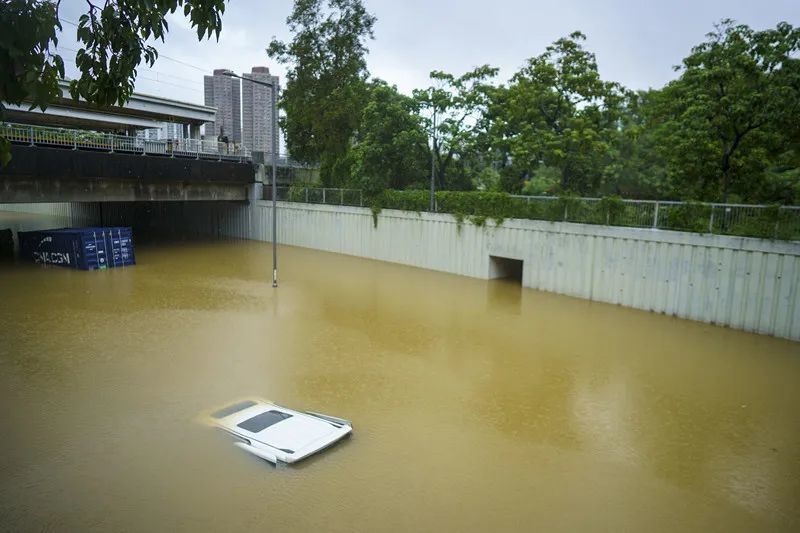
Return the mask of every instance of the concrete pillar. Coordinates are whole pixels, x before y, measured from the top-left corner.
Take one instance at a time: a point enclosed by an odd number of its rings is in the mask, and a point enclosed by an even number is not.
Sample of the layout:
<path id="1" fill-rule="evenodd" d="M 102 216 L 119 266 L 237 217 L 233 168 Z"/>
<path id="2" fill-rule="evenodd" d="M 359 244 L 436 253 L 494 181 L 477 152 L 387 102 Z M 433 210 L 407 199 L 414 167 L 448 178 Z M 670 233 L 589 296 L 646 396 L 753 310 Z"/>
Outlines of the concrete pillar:
<path id="1" fill-rule="evenodd" d="M 254 176 L 254 182 L 250 184 L 248 192 L 248 200 L 252 201 L 264 199 L 264 184 L 269 182 L 268 171 L 267 165 L 262 164 L 253 164 Z"/>
<path id="2" fill-rule="evenodd" d="M 254 181 L 261 183 L 269 183 L 271 175 L 271 168 L 268 168 L 266 164 L 257 163 L 252 166 L 254 166 Z"/>

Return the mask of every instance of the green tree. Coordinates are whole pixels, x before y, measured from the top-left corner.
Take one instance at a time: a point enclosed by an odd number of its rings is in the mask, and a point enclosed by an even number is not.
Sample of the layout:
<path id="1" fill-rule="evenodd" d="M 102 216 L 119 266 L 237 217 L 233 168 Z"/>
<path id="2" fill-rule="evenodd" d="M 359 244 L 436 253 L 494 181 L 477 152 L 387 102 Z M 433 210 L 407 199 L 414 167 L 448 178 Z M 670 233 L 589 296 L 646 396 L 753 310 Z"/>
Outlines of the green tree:
<path id="1" fill-rule="evenodd" d="M 539 195 L 554 195 L 558 193 L 562 174 L 561 170 L 556 168 L 544 165 L 540 165 L 531 173 L 525 175 L 522 184 L 521 194 L 538 196 Z"/>
<path id="2" fill-rule="evenodd" d="M 273 40 L 268 47 L 269 56 L 289 66 L 286 78 L 286 87 L 280 99 L 280 106 L 286 113 L 281 125 L 286 135 L 287 148 L 295 159 L 308 163 L 319 163 L 322 182 L 328 185 L 340 185 L 347 179 L 352 163 L 349 151 L 361 119 L 367 94 L 366 41 L 373 37 L 373 26 L 376 19 L 366 11 L 361 0 L 296 0 L 293 10 L 286 22 L 294 36 L 289 43 Z"/>
<path id="3" fill-rule="evenodd" d="M 437 188 L 471 188 L 470 174 L 465 167 L 476 152 L 477 143 L 483 123 L 482 118 L 486 111 L 490 101 L 489 95 L 492 89 L 488 81 L 497 75 L 498 69 L 485 64 L 457 77 L 451 74 L 439 71 L 431 72 L 430 76 L 434 83 L 428 88 L 414 91 L 414 97 L 419 104 L 421 110 L 426 110 L 422 117 L 425 129 L 433 139 L 432 148 L 436 168 Z"/>
<path id="4" fill-rule="evenodd" d="M 100 105 L 124 104 L 133 91 L 138 66 L 143 60 L 152 67 L 159 53 L 147 40 L 163 40 L 169 28 L 165 16 L 181 8 L 196 30 L 199 39 L 219 34 L 222 24 L 221 17 L 225 8 L 225 0 L 105 0 L 100 6 L 87 0 L 87 12 L 79 18 L 77 37 L 80 47 L 76 56 L 76 64 L 80 72 L 79 78 L 70 82 L 70 96 Z M 59 18 L 60 0 L 1 0 L 0 6 L 0 121 L 4 110 L 2 102 L 19 105 L 25 103 L 43 110 L 61 94 L 57 82 L 64 76 L 63 60 L 56 51 L 58 30 L 62 28 Z M 0 136 L 0 163 L 5 164 L 11 158 L 8 140 Z"/>
<path id="5" fill-rule="evenodd" d="M 480 191 L 497 192 L 501 192 L 501 175 L 496 169 L 491 166 L 485 166 L 477 172 L 472 181 L 472 184 L 475 189 Z"/>
<path id="6" fill-rule="evenodd" d="M 50 49 L 57 44 L 57 30 L 62 29 L 57 14 L 57 4 L 49 2 L 32 2 L 28 0 L 12 0 L 0 2 L 0 48 L 0 122 L 4 117 L 5 103 L 20 105 L 27 99 L 33 107 L 39 107 L 44 110 L 50 102 L 59 95 L 58 80 L 64 76 L 63 60 Z M 0 131 L 0 166 L 7 164 L 11 157 L 9 142 Z"/>
<path id="7" fill-rule="evenodd" d="M 617 131 L 609 134 L 609 163 L 602 171 L 602 181 L 598 193 L 607 196 L 614 195 L 628 198 L 649 199 L 657 199 L 669 196 L 664 163 L 657 146 L 658 140 L 649 124 L 649 113 L 652 108 L 650 104 L 654 91 L 642 91 L 628 94 L 619 109 L 619 119 Z"/>
<path id="8" fill-rule="evenodd" d="M 800 60 L 796 56 L 800 46 L 800 31 L 783 21 L 774 29 L 755 31 L 745 25 L 736 25 L 730 20 L 723 20 L 708 36 L 707 41 L 693 48 L 691 54 L 683 60 L 680 78 L 670 83 L 653 98 L 652 125 L 658 137 L 672 187 L 701 199 L 727 201 L 732 193 L 743 199 L 762 199 L 768 170 L 779 159 L 789 162 L 796 143 L 797 117 L 800 113 Z"/>
<path id="9" fill-rule="evenodd" d="M 603 171 L 610 161 L 609 157 L 612 140 L 619 127 L 619 110 L 625 98 L 625 92 L 619 84 L 601 80 L 594 55 L 583 48 L 584 34 L 575 31 L 568 37 L 560 39 L 546 48 L 544 53 L 528 60 L 527 64 L 513 77 L 508 87 L 495 92 L 494 104 L 489 112 L 494 148 L 504 165 L 512 166 L 511 171 L 525 177 L 542 165 L 560 169 L 560 190 L 586 194 L 595 192 L 599 187 Z"/>
<path id="10" fill-rule="evenodd" d="M 351 185 L 372 193 L 378 192 L 387 188 L 402 189 L 414 184 L 422 182 L 428 171 L 428 151 L 426 134 L 418 114 L 415 100 L 398 92 L 395 86 L 390 86 L 382 80 L 373 80 L 368 87 L 368 99 L 361 118 L 354 145 L 351 150 L 352 178 Z"/>

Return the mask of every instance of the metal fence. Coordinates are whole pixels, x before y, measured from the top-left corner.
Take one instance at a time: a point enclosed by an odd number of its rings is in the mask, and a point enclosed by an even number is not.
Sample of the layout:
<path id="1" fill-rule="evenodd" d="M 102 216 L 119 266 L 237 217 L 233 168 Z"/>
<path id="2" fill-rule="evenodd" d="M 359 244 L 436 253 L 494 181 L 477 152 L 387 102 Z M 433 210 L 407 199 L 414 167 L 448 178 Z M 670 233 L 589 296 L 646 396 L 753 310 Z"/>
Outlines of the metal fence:
<path id="1" fill-rule="evenodd" d="M 294 160 L 288 154 L 279 154 L 276 160 L 276 166 L 280 168 L 314 169 L 314 170 L 319 168 L 319 164 L 311 164 Z M 272 165 L 272 155 L 269 153 L 264 153 L 258 156 L 253 155 L 253 161 L 256 163 L 261 163 L 268 167 Z"/>
<path id="2" fill-rule="evenodd" d="M 748 236 L 789 240 L 800 240 L 800 206 L 790 206 L 639 200 L 616 200 L 596 198 L 568 198 L 512 195 L 512 203 L 530 205 L 528 218 L 595 224 L 662 229 L 712 234 Z M 517 209 L 520 213 L 525 213 L 525 209 Z"/>
<path id="3" fill-rule="evenodd" d="M 197 139 L 174 139 L 152 140 L 131 136 L 116 135 L 83 130 L 56 128 L 10 123 L 0 124 L 0 133 L 13 143 L 37 146 L 57 147 L 86 150 L 129 153 L 144 155 L 160 155 L 164 156 L 233 161 L 250 161 L 251 155 L 250 150 L 242 145 Z"/>
<path id="4" fill-rule="evenodd" d="M 279 187 L 276 188 L 277 192 L 276 201 L 283 201 L 331 205 L 354 206 L 364 207 L 365 203 L 365 198 L 362 190 L 354 189 L 332 188 L 287 187 Z M 264 200 L 272 200 L 272 192 L 270 186 L 264 185 Z"/>
<path id="5" fill-rule="evenodd" d="M 506 218 L 516 218 L 604 225 L 649 228 L 712 234 L 744 236 L 788 240 L 800 240 L 800 206 L 781 206 L 663 201 L 509 195 L 510 202 L 507 207 Z M 363 192 L 356 189 L 294 187 L 277 187 L 277 200 L 332 205 L 359 206 L 371 205 L 371 201 L 365 198 Z M 418 204 L 421 210 L 427 210 L 429 196 L 425 196 Z M 265 199 L 271 199 L 271 190 L 265 186 Z M 448 212 L 436 203 L 436 212 Z M 385 208 L 403 208 L 383 203 Z M 425 191 L 413 191 L 425 195 Z"/>

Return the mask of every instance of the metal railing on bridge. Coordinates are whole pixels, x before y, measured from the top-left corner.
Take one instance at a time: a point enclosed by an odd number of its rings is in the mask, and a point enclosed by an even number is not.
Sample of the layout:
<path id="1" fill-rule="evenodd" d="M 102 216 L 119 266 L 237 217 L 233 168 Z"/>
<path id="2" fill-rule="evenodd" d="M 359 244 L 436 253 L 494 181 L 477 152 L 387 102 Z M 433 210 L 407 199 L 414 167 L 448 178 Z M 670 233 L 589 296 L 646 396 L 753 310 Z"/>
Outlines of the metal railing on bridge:
<path id="1" fill-rule="evenodd" d="M 507 218 L 516 218 L 616 226 L 648 228 L 712 234 L 755 237 L 786 240 L 800 240 L 800 206 L 762 205 L 616 199 L 510 195 L 510 204 Z M 277 200 L 318 204 L 368 207 L 372 202 L 358 189 L 294 187 L 277 187 Z M 421 211 L 427 211 L 429 195 L 419 205 Z M 265 199 L 271 199 L 271 190 L 265 186 Z M 384 202 L 382 208 L 404 208 Z M 450 212 L 441 208 L 437 201 L 435 212 Z"/>
<path id="2" fill-rule="evenodd" d="M 251 153 L 245 146 L 208 140 L 194 139 L 173 139 L 153 140 L 132 136 L 126 136 L 79 130 L 10 123 L 2 123 L 0 127 L 0 133 L 13 143 L 34 146 L 57 147 L 70 149 L 128 153 L 143 155 L 148 155 L 245 162 L 250 161 Z"/>

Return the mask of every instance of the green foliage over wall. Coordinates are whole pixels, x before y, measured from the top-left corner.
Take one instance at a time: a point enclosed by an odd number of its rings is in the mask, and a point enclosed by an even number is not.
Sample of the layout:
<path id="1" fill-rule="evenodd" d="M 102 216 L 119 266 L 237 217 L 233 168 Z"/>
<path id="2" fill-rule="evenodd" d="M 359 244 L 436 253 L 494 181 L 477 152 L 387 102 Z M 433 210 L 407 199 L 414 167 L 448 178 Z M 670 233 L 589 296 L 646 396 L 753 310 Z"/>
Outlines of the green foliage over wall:
<path id="1" fill-rule="evenodd" d="M 376 196 L 377 204 L 383 208 L 413 211 L 419 213 L 429 209 L 430 201 L 430 195 L 429 191 L 421 190 L 410 190 L 404 191 L 390 190 L 386 190 Z"/>
<path id="2" fill-rule="evenodd" d="M 439 191 L 436 195 L 437 206 L 439 211 L 454 214 L 459 214 L 464 218 L 469 217 L 477 226 L 482 226 L 486 219 L 492 219 L 499 225 L 507 218 L 512 218 L 513 212 L 511 197 L 507 193 L 487 192 Z"/>
<path id="3" fill-rule="evenodd" d="M 457 191 L 440 191 L 435 194 L 437 212 L 452 214 L 460 229 L 465 220 L 481 228 L 489 219 L 500 225 L 507 219 L 523 219 L 572 222 L 585 224 L 640 227 L 650 227 L 655 220 L 655 203 L 625 203 L 619 196 L 610 196 L 595 200 L 569 196 L 546 199 L 515 197 L 503 192 Z M 682 204 L 666 202 L 659 204 L 657 228 L 680 231 L 747 236 L 773 239 L 800 240 L 800 216 L 777 205 L 767 208 L 728 210 L 723 206 L 690 201 Z M 420 214 L 430 208 L 430 191 L 416 190 L 401 191 L 386 190 L 369 199 L 374 225 L 378 226 L 378 216 L 383 209 L 413 211 Z"/>
<path id="4" fill-rule="evenodd" d="M 663 210 L 663 227 L 670 229 L 677 229 L 700 233 L 707 232 L 709 228 L 711 212 L 711 207 L 707 205 L 692 201 L 690 201 L 684 204 L 675 206 L 670 206 Z"/>
<path id="5" fill-rule="evenodd" d="M 515 218 L 555 221 L 566 221 L 597 224 L 613 224 L 619 221 L 626 206 L 618 197 L 605 198 L 597 202 L 589 203 L 579 198 L 566 196 L 546 201 L 537 201 L 531 202 L 523 198 L 516 198 L 503 192 L 461 191 L 440 191 L 435 194 L 436 200 L 437 212 L 452 214 L 459 224 L 467 220 L 478 226 L 484 226 L 487 220 L 492 220 L 500 226 L 506 219 Z M 378 213 L 383 209 L 394 209 L 420 212 L 428 210 L 430 203 L 430 193 L 424 190 L 400 191 L 388 190 L 372 198 L 373 211 Z"/>

